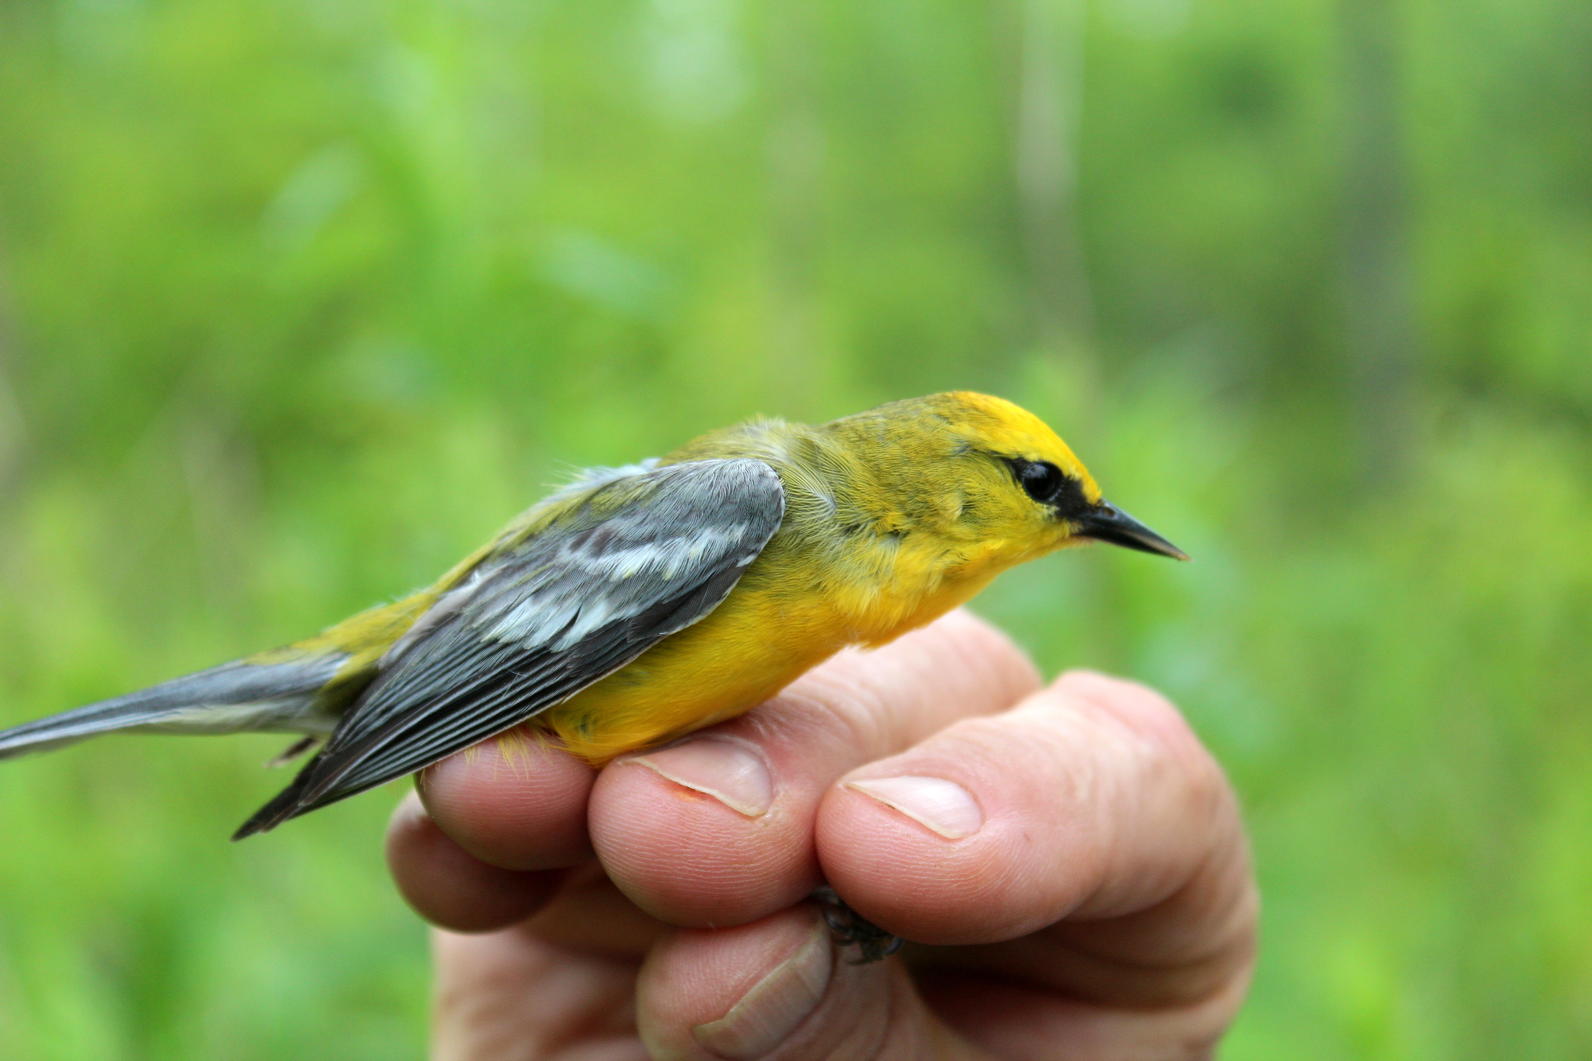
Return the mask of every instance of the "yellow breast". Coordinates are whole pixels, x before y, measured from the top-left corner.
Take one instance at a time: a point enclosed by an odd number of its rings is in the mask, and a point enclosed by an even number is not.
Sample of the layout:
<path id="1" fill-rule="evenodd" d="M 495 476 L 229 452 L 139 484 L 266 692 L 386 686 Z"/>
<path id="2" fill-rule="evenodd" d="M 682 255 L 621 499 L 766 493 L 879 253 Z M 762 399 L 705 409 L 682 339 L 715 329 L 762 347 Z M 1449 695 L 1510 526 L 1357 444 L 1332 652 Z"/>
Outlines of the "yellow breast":
<path id="1" fill-rule="evenodd" d="M 749 711 L 838 650 L 852 644 L 879 645 L 930 621 L 975 595 L 999 571 L 997 564 L 975 557 L 948 564 L 945 556 L 887 540 L 820 556 L 776 538 L 725 601 L 702 621 L 659 642 L 633 662 L 541 716 L 538 723 L 556 734 L 569 751 L 595 764 Z"/>

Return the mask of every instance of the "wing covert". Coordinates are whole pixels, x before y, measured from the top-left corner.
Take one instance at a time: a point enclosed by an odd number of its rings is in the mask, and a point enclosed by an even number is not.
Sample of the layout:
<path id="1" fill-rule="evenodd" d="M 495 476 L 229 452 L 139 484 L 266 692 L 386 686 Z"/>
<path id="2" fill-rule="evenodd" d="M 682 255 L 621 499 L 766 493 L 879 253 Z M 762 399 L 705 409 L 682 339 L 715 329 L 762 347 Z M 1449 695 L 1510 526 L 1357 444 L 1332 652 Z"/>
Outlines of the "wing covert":
<path id="1" fill-rule="evenodd" d="M 341 722 L 326 745 L 287 789 L 239 829 L 240 837 L 407 773 L 522 722 L 628 663 L 659 640 L 700 620 L 724 599 L 779 526 L 784 514 L 784 489 L 771 466 L 755 459 L 685 462 L 599 483 L 545 528 L 504 540 L 436 604 L 383 658 L 377 676 Z"/>

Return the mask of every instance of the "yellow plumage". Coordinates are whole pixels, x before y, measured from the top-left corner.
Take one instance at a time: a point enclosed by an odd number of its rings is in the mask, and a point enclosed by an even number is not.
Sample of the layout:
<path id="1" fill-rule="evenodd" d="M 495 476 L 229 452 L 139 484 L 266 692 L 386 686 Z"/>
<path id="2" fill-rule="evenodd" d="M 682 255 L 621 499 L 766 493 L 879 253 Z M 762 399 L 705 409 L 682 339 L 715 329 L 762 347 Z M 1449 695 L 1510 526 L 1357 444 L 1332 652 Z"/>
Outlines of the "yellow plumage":
<path id="1" fill-rule="evenodd" d="M 1038 418 L 1001 398 L 959 391 L 894 403 L 816 427 L 764 420 L 705 434 L 649 466 L 596 475 L 529 510 L 429 588 L 390 605 L 374 608 L 300 642 L 148 691 L 0 733 L 0 757 L 110 729 L 297 729 L 317 734 L 336 725 L 326 750 L 241 832 L 246 834 L 353 793 L 529 718 L 581 758 L 597 763 L 746 711 L 843 646 L 882 644 L 968 600 L 1004 569 L 1053 550 L 1094 538 L 1178 557 L 1176 548 L 1102 500 L 1099 487 L 1071 450 Z"/>
<path id="2" fill-rule="evenodd" d="M 787 503 L 785 522 L 727 599 L 704 620 L 654 646 L 644 656 L 547 713 L 545 723 L 575 755 L 598 762 L 744 712 L 844 646 L 885 643 L 967 601 L 1003 569 L 1062 544 L 1066 536 L 1055 524 L 1031 518 L 1032 504 L 1014 504 L 1011 477 L 1004 469 L 984 468 L 960 449 L 964 438 L 978 437 L 1007 452 L 1047 459 L 1081 476 L 1094 500 L 1100 491 L 1065 444 L 1036 417 L 1001 399 L 964 393 L 896 403 L 816 428 L 771 421 L 711 432 L 665 457 L 663 463 L 749 455 L 769 462 L 781 476 Z M 986 509 L 979 521 L 961 518 L 973 503 Z"/>

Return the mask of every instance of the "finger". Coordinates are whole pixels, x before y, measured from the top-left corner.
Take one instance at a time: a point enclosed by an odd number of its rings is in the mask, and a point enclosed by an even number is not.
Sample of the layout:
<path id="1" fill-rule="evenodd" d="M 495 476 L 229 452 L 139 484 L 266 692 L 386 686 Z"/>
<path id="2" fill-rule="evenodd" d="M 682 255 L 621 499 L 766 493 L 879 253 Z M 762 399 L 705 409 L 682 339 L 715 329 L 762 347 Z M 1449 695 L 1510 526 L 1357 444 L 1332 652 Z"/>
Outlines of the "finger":
<path id="1" fill-rule="evenodd" d="M 1050 986 L 1134 997 L 1225 983 L 1247 965 L 1253 944 L 1254 894 L 1235 800 L 1220 771 L 1173 707 L 1149 689 L 1097 675 L 1075 672 L 1002 715 L 964 720 L 900 755 L 867 765 L 830 790 L 817 821 L 817 844 L 827 878 L 853 907 L 882 927 L 911 939 L 939 944 L 973 944 L 1018 939 L 1069 918 L 1076 921 L 999 956 Z M 1115 918 L 1110 927 L 1086 924 Z"/>
<path id="2" fill-rule="evenodd" d="M 661 923 L 643 913 L 616 888 L 596 862 L 568 872 L 568 879 L 553 899 L 524 924 L 524 929 L 533 936 L 564 949 L 640 961 L 667 929 Z"/>
<path id="3" fill-rule="evenodd" d="M 436 984 L 431 1056 L 443 1060 L 537 1061 L 554 1056 L 644 1060 L 645 1055 L 634 1033 L 634 987 L 637 963 L 581 952 L 571 953 L 536 937 L 521 925 L 487 935 L 432 934 Z"/>
<path id="4" fill-rule="evenodd" d="M 602 772 L 592 794 L 589 817 L 592 841 L 611 879 L 641 908 L 672 924 L 721 926 L 753 920 L 800 901 L 820 880 L 811 836 L 815 810 L 833 779 L 861 763 L 902 749 L 958 719 L 1004 708 L 1038 685 L 1032 665 L 1004 635 L 966 612 L 957 612 L 874 652 L 845 652 L 796 681 L 785 692 L 750 714 L 660 750 L 618 761 Z"/>
<path id="5" fill-rule="evenodd" d="M 401 895 L 421 916 L 436 925 L 462 932 L 488 931 L 522 920 L 541 907 L 556 891 L 563 875 L 557 872 L 524 872 L 507 870 L 482 862 L 455 843 L 428 817 L 418 798 L 411 793 L 399 804 L 389 825 L 386 847 L 387 861 Z"/>
<path id="6" fill-rule="evenodd" d="M 895 962 L 853 966 L 834 946 L 823 920 L 808 903 L 750 924 L 723 930 L 682 930 L 658 944 L 643 967 L 637 990 L 637 1022 L 651 1057 L 679 1061 L 686 1059 L 867 1059 L 957 1058 L 974 1056 L 970 1047 L 931 1016 L 918 998 L 903 967 Z"/>
<path id="7" fill-rule="evenodd" d="M 1063 1056 L 1069 1061 L 1119 1061 L 1124 1058 L 1154 1058 L 1169 1061 L 1209 1061 L 1242 1000 L 1245 980 L 1237 979 L 1221 991 L 1183 1005 L 1148 1007 L 1135 1005 L 1105 1006 L 1022 985 L 1006 975 L 975 977 L 918 971 L 915 978 L 926 1004 L 951 1027 L 996 1057 L 1019 1058 Z"/>
<path id="8" fill-rule="evenodd" d="M 462 848 L 486 863 L 508 869 L 525 870 L 567 867 L 591 857 L 586 828 L 586 805 L 594 777 L 592 769 L 548 743 L 535 730 L 521 727 L 442 760 L 419 775 L 417 785 L 431 819 Z"/>

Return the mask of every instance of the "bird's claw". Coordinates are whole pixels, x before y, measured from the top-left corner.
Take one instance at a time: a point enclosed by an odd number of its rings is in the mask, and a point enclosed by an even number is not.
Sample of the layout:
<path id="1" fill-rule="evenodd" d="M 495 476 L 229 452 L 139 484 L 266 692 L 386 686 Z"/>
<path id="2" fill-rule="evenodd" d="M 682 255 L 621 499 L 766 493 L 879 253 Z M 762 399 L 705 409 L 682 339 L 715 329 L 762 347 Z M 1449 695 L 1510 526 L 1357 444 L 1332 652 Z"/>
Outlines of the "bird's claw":
<path id="1" fill-rule="evenodd" d="M 883 930 L 854 911 L 830 886 L 824 885 L 815 890 L 812 897 L 818 903 L 833 939 L 841 946 L 855 944 L 858 949 L 858 956 L 851 960 L 851 964 L 860 965 L 879 961 L 894 954 L 901 949 L 905 940 Z"/>

